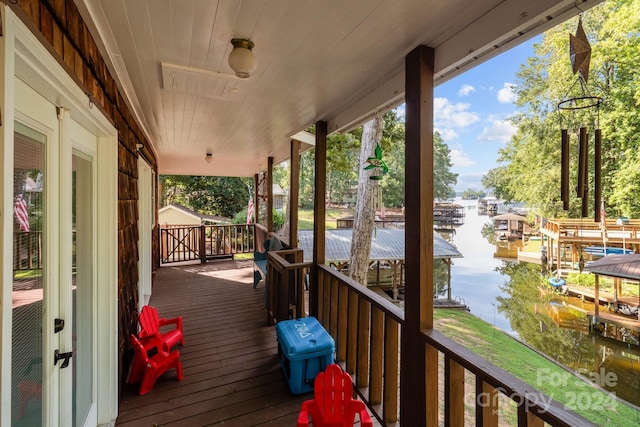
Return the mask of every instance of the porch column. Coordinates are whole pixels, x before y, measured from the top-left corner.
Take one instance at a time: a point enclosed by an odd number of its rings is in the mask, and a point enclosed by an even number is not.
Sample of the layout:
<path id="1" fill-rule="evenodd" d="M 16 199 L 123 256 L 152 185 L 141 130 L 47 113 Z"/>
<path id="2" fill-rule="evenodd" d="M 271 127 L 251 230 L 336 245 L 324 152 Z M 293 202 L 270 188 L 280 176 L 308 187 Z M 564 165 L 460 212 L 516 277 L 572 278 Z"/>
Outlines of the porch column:
<path id="1" fill-rule="evenodd" d="M 309 298 L 309 312 L 311 316 L 318 317 L 318 300 L 319 296 L 318 289 L 318 285 L 319 278 L 317 266 L 325 263 L 325 227 L 326 205 L 325 201 L 326 189 L 326 158 L 327 136 L 327 122 L 323 121 L 316 122 L 315 149 L 314 204 L 313 247 L 313 266 L 310 279 Z"/>
<path id="2" fill-rule="evenodd" d="M 401 383 L 400 416 L 403 425 L 422 426 L 438 424 L 438 403 L 437 386 L 438 354 L 436 349 L 425 345 L 420 330 L 433 328 L 434 269 L 433 248 L 433 142 L 434 50 L 421 44 L 407 55 L 405 71 L 406 126 L 405 171 L 405 279 L 405 324 L 401 341 Z"/>
<path id="3" fill-rule="evenodd" d="M 260 194 L 258 186 L 259 180 L 259 174 L 255 174 L 254 177 L 254 192 L 253 196 L 254 206 L 253 212 L 254 218 L 254 223 L 258 224 L 259 222 L 259 194 Z"/>
<path id="4" fill-rule="evenodd" d="M 291 164 L 290 171 L 290 182 L 289 205 L 289 238 L 291 247 L 298 247 L 298 221 L 299 199 L 300 164 L 300 141 L 292 140 L 291 143 L 291 149 L 290 160 Z"/>
<path id="5" fill-rule="evenodd" d="M 273 229 L 273 169 L 274 157 L 268 157 L 267 174 L 267 219 L 267 228 L 269 232 L 275 231 Z"/>

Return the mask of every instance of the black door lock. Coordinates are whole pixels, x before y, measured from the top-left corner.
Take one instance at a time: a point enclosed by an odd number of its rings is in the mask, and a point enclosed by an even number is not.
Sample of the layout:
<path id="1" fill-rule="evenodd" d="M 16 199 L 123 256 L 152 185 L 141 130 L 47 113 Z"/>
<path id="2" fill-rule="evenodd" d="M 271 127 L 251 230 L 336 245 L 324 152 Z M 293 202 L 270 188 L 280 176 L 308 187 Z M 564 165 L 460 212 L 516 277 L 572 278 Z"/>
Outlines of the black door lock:
<path id="1" fill-rule="evenodd" d="M 68 367 L 71 356 L 72 358 L 73 352 L 60 353 L 57 349 L 54 352 L 54 366 L 57 365 L 57 361 L 63 360 L 63 362 L 60 367 L 61 369 L 64 368 Z"/>
<path id="2" fill-rule="evenodd" d="M 63 330 L 65 325 L 64 319 L 56 318 L 54 320 L 54 333 L 57 333 Z"/>

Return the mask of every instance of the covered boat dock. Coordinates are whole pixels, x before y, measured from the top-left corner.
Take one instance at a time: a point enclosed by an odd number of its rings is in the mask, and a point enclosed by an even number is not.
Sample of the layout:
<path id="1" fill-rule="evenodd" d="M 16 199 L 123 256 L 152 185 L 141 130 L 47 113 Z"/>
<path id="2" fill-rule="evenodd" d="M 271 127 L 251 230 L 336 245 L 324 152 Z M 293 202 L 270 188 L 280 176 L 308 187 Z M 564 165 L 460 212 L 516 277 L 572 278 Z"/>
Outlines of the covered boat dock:
<path id="1" fill-rule="evenodd" d="M 613 255 L 607 256 L 586 266 L 585 270 L 595 274 L 595 299 L 599 300 L 599 290 L 600 276 L 605 276 L 614 278 L 615 282 L 614 289 L 617 290 L 622 279 L 630 280 L 636 282 L 640 285 L 640 254 L 633 254 L 629 255 Z M 591 325 L 611 324 L 628 328 L 640 333 L 640 331 L 640 296 L 636 300 L 635 305 L 630 304 L 630 298 L 624 299 L 624 307 L 636 316 L 626 316 L 614 315 L 610 313 L 600 313 L 599 303 L 595 305 L 593 313 L 589 313 Z M 620 305 L 621 300 L 618 296 L 616 291 L 614 295 L 613 307 L 617 311 L 624 311 Z"/>
<path id="2" fill-rule="evenodd" d="M 405 233 L 405 229 L 377 229 L 373 232 L 370 256 L 371 268 L 375 267 L 376 273 L 376 283 L 380 283 L 381 275 L 381 266 L 389 266 L 391 271 L 391 286 L 393 293 L 393 299 L 397 299 L 398 288 L 404 286 Z M 345 270 L 349 263 L 353 229 L 332 229 L 325 232 L 325 257 L 327 264 L 339 270 Z M 441 259 L 447 266 L 447 277 L 448 299 L 451 300 L 451 285 L 450 280 L 451 258 L 462 258 L 463 256 L 457 249 L 438 234 L 434 232 L 434 259 Z M 299 235 L 299 247 L 304 250 L 304 262 L 310 262 L 312 257 L 313 234 L 311 230 L 300 230 Z"/>

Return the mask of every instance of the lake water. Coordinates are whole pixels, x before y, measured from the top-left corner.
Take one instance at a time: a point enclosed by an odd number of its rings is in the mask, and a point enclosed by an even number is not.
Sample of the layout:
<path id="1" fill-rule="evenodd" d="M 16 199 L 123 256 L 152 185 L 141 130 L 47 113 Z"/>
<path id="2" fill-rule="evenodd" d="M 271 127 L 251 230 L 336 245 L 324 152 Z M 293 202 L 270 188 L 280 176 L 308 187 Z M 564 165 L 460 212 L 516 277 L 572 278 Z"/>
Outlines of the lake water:
<path id="1" fill-rule="evenodd" d="M 516 337 L 575 372 L 580 373 L 588 377 L 605 371 L 613 373 L 616 378 L 615 384 L 605 387 L 622 399 L 640 406 L 640 348 L 637 342 L 637 333 L 621 328 L 608 327 L 599 335 L 590 334 L 587 312 L 593 309 L 593 304 L 554 293 L 547 288 L 545 280 L 540 274 L 540 266 L 526 263 L 518 263 L 515 258 L 519 242 L 505 243 L 492 244 L 483 234 L 483 227 L 493 222 L 490 217 L 478 214 L 476 201 L 456 200 L 465 207 L 465 222 L 448 238 L 465 257 L 452 260 L 451 277 L 452 297 L 458 299 L 469 307 L 471 313 L 511 335 Z"/>
<path id="2" fill-rule="evenodd" d="M 473 314 L 503 330 L 509 333 L 518 335 L 511 327 L 510 323 L 503 313 L 498 312 L 496 297 L 504 295 L 499 286 L 504 283 L 505 279 L 496 269 L 503 266 L 503 261 L 494 257 L 497 248 L 481 235 L 482 226 L 492 220 L 487 215 L 478 215 L 477 201 L 455 201 L 465 207 L 465 221 L 463 225 L 457 227 L 452 242 L 465 257 L 452 260 L 451 276 L 452 296 L 460 298 L 470 309 Z"/>

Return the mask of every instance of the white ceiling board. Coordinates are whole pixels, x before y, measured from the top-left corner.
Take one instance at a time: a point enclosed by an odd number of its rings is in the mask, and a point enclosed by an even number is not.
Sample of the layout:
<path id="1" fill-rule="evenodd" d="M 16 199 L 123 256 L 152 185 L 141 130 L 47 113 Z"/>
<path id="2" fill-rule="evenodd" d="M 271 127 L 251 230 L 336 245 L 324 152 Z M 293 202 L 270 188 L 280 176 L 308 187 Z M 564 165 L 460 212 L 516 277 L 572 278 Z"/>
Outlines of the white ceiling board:
<path id="1" fill-rule="evenodd" d="M 213 151 L 217 171 L 226 175 L 252 176 L 265 166 L 269 155 L 278 163 L 288 157 L 291 136 L 320 120 L 328 120 L 330 131 L 350 129 L 377 112 L 402 102 L 404 95 L 404 63 L 406 54 L 421 43 L 435 47 L 437 79 L 443 82 L 502 50 L 538 33 L 550 25 L 547 16 L 555 23 L 579 12 L 570 0 L 314 0 L 75 0 L 98 43 L 126 98 L 150 140 L 159 159 L 159 173 L 204 173 L 204 152 Z M 250 37 L 254 42 L 258 66 L 249 80 L 238 80 L 220 75 L 231 73 L 227 60 L 233 37 Z M 591 0 L 579 7 L 584 10 L 599 1 Z"/>

